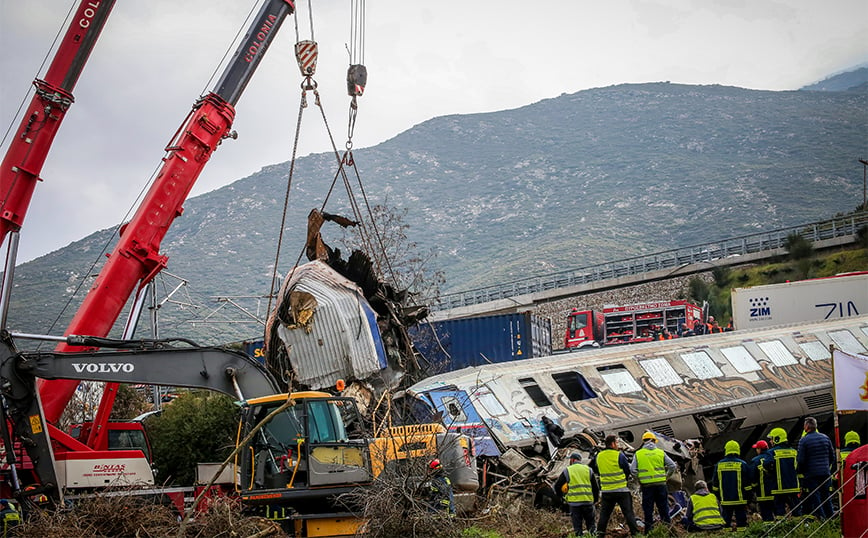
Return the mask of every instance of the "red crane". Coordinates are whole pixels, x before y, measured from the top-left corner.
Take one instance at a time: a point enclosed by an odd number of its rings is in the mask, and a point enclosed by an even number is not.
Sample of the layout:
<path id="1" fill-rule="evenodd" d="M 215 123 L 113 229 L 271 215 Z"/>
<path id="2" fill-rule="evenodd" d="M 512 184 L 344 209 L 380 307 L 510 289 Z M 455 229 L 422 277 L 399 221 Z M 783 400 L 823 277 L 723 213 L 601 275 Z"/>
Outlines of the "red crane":
<path id="1" fill-rule="evenodd" d="M 212 153 L 224 138 L 233 136 L 231 129 L 235 114 L 234 107 L 287 15 L 295 12 L 292 0 L 265 0 L 257 15 L 213 91 L 198 100 L 166 148 L 163 165 L 133 218 L 121 228 L 119 240 L 64 334 L 107 336 L 133 292 L 143 289 L 167 263 L 167 257 L 160 253 L 160 244 L 175 218 L 182 214 L 182 205 Z M 75 392 L 79 381 L 65 380 L 40 380 L 39 389 L 47 422 L 56 423 Z M 90 448 L 104 446 L 107 425 L 117 388 L 117 383 L 107 385 L 86 444 Z M 50 425 L 51 437 L 59 443 L 58 450 L 82 450 L 81 443 Z M 83 351 L 88 348 L 60 344 L 55 351 Z"/>
<path id="2" fill-rule="evenodd" d="M 72 91 L 115 3 L 115 0 L 82 0 L 78 7 L 43 80 L 34 79 L 35 93 L 8 148 L 0 169 L 0 243 L 4 242 L 9 232 L 20 230 L 41 172 L 51 146 L 68 109 L 74 101 Z"/>

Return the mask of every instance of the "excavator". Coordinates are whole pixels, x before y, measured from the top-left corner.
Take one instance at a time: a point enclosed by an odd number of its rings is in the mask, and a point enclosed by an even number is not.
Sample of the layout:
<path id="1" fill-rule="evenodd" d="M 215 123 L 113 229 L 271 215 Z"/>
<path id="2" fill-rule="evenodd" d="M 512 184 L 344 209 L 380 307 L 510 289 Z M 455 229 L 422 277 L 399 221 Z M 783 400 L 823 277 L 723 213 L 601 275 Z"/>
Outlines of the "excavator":
<path id="1" fill-rule="evenodd" d="M 222 140 L 236 136 L 232 129 L 235 106 L 286 17 L 296 10 L 291 0 L 264 0 L 213 91 L 197 100 L 167 146 L 161 169 L 132 219 L 121 228 L 118 241 L 62 338 L 9 333 L 5 328 L 13 275 L 17 232 L 33 189 L 25 190 L 15 211 L 6 197 L 4 233 L 11 235 L 0 303 L 0 387 L 2 422 L 4 496 L 30 497 L 39 495 L 61 504 L 65 490 L 89 491 L 128 484 L 152 491 L 154 484 L 144 446 L 122 449 L 110 442 L 131 431 L 130 426 L 108 422 L 119 382 L 204 388 L 224 392 L 238 399 L 242 408 L 235 489 L 247 509 L 281 521 L 287 530 L 299 536 L 354 534 L 362 519 L 336 506 L 337 495 L 369 483 L 384 469 L 393 468 L 398 460 L 429 459 L 451 447 L 468 450 L 469 442 L 437 425 L 388 428 L 376 439 L 367 434 L 354 400 L 324 392 L 282 393 L 269 373 L 251 358 L 224 349 L 182 345 L 175 342 L 129 340 L 130 329 L 121 340 L 106 338 L 132 296 L 128 327 L 133 326 L 143 304 L 146 286 L 167 265 L 167 257 L 160 253 L 160 244 L 203 168 Z M 99 381 L 107 383 L 93 422 L 82 425 L 76 438 L 56 426 L 81 381 Z M 25 338 L 60 342 L 53 352 L 21 351 L 15 341 Z M 474 461 L 469 457 L 440 457 L 450 471 L 462 471 Z M 293 404 L 275 417 L 269 411 L 288 402 Z M 36 166 L 27 173 L 35 185 Z"/>

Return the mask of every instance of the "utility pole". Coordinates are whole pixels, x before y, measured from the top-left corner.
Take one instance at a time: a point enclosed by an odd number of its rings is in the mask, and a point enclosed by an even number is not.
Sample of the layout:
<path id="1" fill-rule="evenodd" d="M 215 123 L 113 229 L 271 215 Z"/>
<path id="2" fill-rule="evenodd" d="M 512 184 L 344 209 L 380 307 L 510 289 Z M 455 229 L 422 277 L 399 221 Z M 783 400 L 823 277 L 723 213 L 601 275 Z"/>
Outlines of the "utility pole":
<path id="1" fill-rule="evenodd" d="M 863 166 L 863 198 L 862 211 L 868 211 L 868 205 L 865 203 L 868 202 L 868 189 L 865 188 L 868 186 L 868 181 L 865 180 L 868 179 L 868 162 L 864 159 L 859 159 L 859 161 Z"/>

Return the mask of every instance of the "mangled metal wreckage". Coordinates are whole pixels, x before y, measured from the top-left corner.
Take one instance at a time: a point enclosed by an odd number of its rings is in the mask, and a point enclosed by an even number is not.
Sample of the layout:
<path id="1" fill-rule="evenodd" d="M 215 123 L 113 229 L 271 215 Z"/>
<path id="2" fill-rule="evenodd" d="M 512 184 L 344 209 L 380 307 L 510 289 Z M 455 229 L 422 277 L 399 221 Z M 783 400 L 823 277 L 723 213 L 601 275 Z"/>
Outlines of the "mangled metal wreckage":
<path id="1" fill-rule="evenodd" d="M 664 439 L 662 446 L 679 465 L 681 474 L 675 478 L 689 488 L 723 453 L 723 444 L 734 439 L 742 445 L 742 456 L 749 456 L 751 444 L 764 437 L 772 426 L 784 427 L 797 439 L 803 417 L 812 415 L 829 428 L 833 411 L 830 346 L 854 353 L 865 353 L 868 348 L 868 315 L 846 319 L 692 337 L 474 367 L 427 378 L 405 390 L 403 407 L 421 421 L 440 417 L 449 429 L 473 436 L 483 472 L 501 474 L 495 478 L 510 484 L 534 484 L 553 480 L 564 467 L 567 454 L 577 449 L 591 455 L 606 434 L 618 434 L 624 448 L 638 448 L 643 432 L 650 429 Z M 857 417 L 841 416 L 841 431 L 861 427 L 846 422 Z"/>
<path id="2" fill-rule="evenodd" d="M 266 366 L 289 388 L 297 390 L 333 390 L 339 381 L 346 383 L 344 394 L 356 397 L 363 412 L 384 394 L 396 389 L 408 379 L 417 379 L 420 372 L 406 328 L 428 313 L 426 307 L 404 306 L 407 294 L 380 280 L 369 257 L 358 250 L 352 252 L 347 260 L 342 259 L 340 250 L 331 248 L 323 242 L 319 230 L 325 221 L 335 221 L 343 226 L 354 225 L 349 219 L 314 210 L 310 213 L 306 251 L 310 262 L 293 268 L 280 289 L 277 305 L 269 317 L 266 328 Z"/>

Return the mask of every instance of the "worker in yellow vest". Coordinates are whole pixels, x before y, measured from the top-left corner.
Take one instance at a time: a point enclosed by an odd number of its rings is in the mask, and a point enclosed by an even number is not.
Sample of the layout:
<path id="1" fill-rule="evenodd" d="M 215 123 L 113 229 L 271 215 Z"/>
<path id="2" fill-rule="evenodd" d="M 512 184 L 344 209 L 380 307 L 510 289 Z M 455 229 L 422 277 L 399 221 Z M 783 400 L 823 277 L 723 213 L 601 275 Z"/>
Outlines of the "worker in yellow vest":
<path id="1" fill-rule="evenodd" d="M 648 533 L 652 528 L 654 521 L 654 509 L 656 505 L 660 520 L 668 524 L 670 520 L 668 498 L 668 492 L 666 484 L 667 476 L 672 474 L 678 468 L 673 460 L 661 449 L 657 447 L 658 438 L 652 431 L 646 431 L 642 436 L 643 446 L 635 452 L 630 468 L 631 472 L 637 475 L 642 495 L 642 505 L 645 527 L 644 532 Z"/>
<path id="2" fill-rule="evenodd" d="M 569 465 L 560 475 L 554 485 L 554 491 L 563 501 L 569 505 L 569 511 L 575 535 L 580 536 L 583 532 L 583 522 L 589 533 L 594 531 L 595 514 L 594 505 L 599 497 L 599 488 L 594 472 L 589 466 L 582 463 L 582 456 L 578 452 L 570 455 Z"/>
<path id="3" fill-rule="evenodd" d="M 601 506 L 599 518 L 597 524 L 597 538 L 605 537 L 609 519 L 616 504 L 619 506 L 629 528 L 631 536 L 639 534 L 633 510 L 632 496 L 626 482 L 631 474 L 626 456 L 619 451 L 618 438 L 614 435 L 608 435 L 605 439 L 605 449 L 599 452 L 595 459 L 595 467 L 600 480 L 601 497 L 600 502 Z"/>
<path id="4" fill-rule="evenodd" d="M 723 528 L 725 524 L 720 512 L 718 501 L 715 495 L 709 492 L 707 485 L 705 481 L 700 480 L 695 483 L 695 493 L 689 497 L 685 519 L 685 523 L 689 532 L 693 532 L 717 530 Z"/>
<path id="5" fill-rule="evenodd" d="M 11 528 L 20 524 L 21 520 L 20 514 L 14 506 L 6 499 L 0 499 L 0 520 L 2 520 L 2 537 L 4 538 L 10 534 L 8 534 Z"/>

